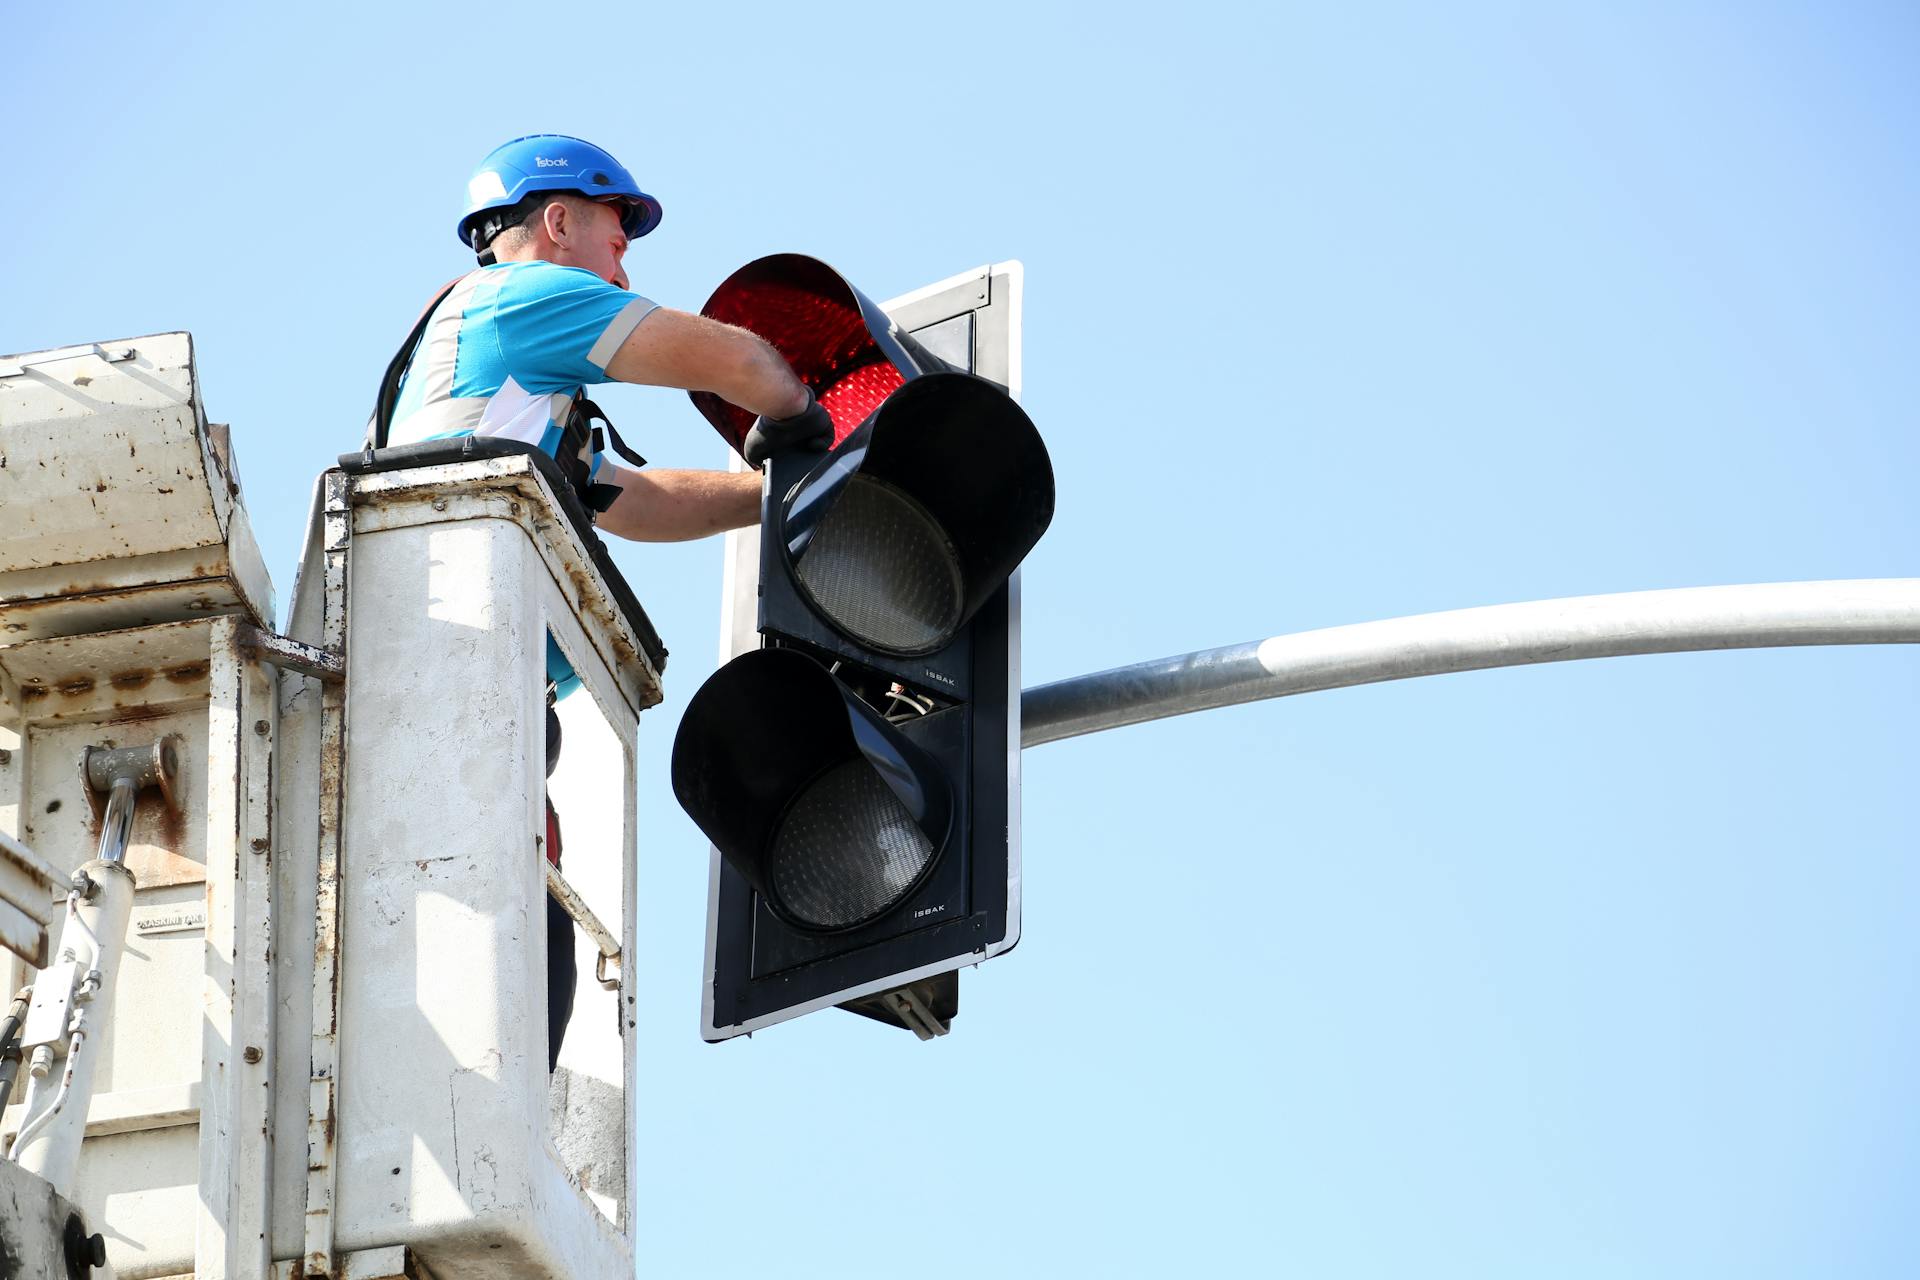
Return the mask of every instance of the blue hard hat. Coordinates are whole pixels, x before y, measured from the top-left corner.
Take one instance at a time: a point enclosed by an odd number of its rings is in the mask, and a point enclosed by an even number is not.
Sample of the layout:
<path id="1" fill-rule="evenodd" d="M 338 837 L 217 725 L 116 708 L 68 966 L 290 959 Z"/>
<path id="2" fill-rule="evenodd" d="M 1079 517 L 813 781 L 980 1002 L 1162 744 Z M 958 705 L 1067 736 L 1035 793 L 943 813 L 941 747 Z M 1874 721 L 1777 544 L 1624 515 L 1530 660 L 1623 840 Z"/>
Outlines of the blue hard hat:
<path id="1" fill-rule="evenodd" d="M 558 134 L 537 134 L 517 138 L 495 149 L 483 160 L 469 181 L 467 205 L 456 231 L 462 243 L 477 251 L 485 247 L 474 243 L 475 229 L 488 212 L 510 208 L 532 193 L 542 191 L 573 192 L 595 200 L 625 197 L 622 228 L 630 241 L 646 235 L 660 223 L 662 207 L 655 198 L 641 191 L 628 171 L 606 151 L 580 139 Z"/>

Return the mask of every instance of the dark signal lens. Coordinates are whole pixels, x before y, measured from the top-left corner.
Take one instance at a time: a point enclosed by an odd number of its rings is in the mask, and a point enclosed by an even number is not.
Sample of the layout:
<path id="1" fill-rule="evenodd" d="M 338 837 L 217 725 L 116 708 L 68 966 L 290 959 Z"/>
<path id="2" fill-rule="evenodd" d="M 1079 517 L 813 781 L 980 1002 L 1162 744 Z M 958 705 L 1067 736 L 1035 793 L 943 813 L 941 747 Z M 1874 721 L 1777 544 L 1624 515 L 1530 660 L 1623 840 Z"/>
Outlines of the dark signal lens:
<path id="1" fill-rule="evenodd" d="M 940 762 L 811 658 L 790 649 L 763 649 L 741 655 L 710 677 L 686 708 L 673 746 L 672 785 L 682 806 L 735 869 L 784 921 L 803 931 L 834 932 L 868 924 L 896 908 L 934 872 L 955 826 L 953 785 Z"/>
<path id="2" fill-rule="evenodd" d="M 797 581 L 828 620 L 858 641 L 895 654 L 926 653 L 947 644 L 962 620 L 965 588 L 957 555 L 943 528 L 917 501 L 896 486 L 857 472 L 845 485 L 819 521 L 793 567 Z"/>
<path id="3" fill-rule="evenodd" d="M 853 928 L 887 912 L 919 883 L 938 851 L 910 813 L 864 757 L 855 756 L 828 770 L 798 796 L 773 835 L 765 866 L 773 898 L 783 914 L 804 927 L 821 930 Z"/>

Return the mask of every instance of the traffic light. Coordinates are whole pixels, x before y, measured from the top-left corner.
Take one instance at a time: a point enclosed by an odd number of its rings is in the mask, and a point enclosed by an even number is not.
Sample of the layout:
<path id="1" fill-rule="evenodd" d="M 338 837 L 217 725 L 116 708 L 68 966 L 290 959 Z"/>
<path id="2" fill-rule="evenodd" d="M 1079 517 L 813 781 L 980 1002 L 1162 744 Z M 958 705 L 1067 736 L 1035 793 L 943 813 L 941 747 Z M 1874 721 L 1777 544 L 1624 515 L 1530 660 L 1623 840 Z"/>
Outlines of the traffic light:
<path id="1" fill-rule="evenodd" d="M 697 692 L 683 716 L 671 760 L 675 796 L 716 848 L 702 1035 L 718 1041 L 833 1003 L 929 1037 L 946 1031 L 957 1007 L 957 970 L 1010 949 L 1019 938 L 1017 592 L 1014 571 L 1051 522 L 1054 496 L 1051 463 L 1035 427 L 1005 388 L 935 354 L 824 263 L 794 254 L 749 263 L 718 288 L 703 313 L 758 333 L 783 354 L 835 420 L 831 450 L 777 454 L 764 465 L 757 613 L 760 647 L 732 659 Z M 707 394 L 694 401 L 737 450 L 753 417 Z"/>

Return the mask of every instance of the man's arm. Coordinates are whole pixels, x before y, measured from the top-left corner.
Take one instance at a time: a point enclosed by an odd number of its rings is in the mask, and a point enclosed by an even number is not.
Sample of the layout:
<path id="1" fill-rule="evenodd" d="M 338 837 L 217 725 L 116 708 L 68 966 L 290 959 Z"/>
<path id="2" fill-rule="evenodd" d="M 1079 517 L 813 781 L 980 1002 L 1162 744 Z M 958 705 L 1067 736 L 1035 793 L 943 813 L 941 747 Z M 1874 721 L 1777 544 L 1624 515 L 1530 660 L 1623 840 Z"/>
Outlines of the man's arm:
<path id="1" fill-rule="evenodd" d="M 774 348 L 750 332 L 697 315 L 661 307 L 652 311 L 635 327 L 605 367 L 608 377 L 624 382 L 712 392 L 756 415 L 783 420 L 801 412 L 810 404 L 807 390 Z"/>
<path id="2" fill-rule="evenodd" d="M 611 507 L 595 520 L 601 530 L 629 540 L 661 542 L 691 540 L 758 522 L 762 476 L 756 471 L 738 472 L 649 468 L 643 472 L 603 464 L 597 480 L 618 485 L 622 491 Z"/>

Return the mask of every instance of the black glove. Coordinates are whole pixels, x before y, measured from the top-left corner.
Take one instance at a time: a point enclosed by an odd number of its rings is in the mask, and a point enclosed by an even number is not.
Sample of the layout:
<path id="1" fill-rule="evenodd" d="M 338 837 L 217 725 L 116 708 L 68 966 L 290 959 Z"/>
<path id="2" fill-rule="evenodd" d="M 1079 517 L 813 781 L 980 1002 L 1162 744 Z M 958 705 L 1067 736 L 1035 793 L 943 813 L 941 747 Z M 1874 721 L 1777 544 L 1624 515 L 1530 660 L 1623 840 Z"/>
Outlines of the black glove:
<path id="1" fill-rule="evenodd" d="M 808 405 L 800 412 L 790 417 L 778 419 L 758 417 L 743 441 L 742 454 L 750 465 L 758 467 L 773 455 L 800 448 L 823 452 L 831 445 L 834 429 L 832 418 L 808 388 Z"/>

